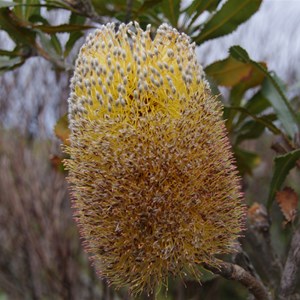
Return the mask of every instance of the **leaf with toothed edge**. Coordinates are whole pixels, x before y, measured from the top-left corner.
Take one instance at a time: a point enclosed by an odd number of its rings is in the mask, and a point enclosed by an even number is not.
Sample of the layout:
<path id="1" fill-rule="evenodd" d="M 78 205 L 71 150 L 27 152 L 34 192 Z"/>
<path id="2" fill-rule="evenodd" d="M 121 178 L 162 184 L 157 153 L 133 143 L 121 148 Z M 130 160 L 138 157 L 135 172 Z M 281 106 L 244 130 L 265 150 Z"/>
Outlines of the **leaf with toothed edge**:
<path id="1" fill-rule="evenodd" d="M 274 161 L 275 163 L 274 171 L 273 176 L 271 182 L 268 200 L 267 204 L 267 208 L 270 209 L 274 200 L 276 192 L 277 191 L 278 191 L 283 183 L 289 172 L 295 165 L 296 161 L 300 159 L 300 149 L 298 149 L 283 155 L 277 156 Z"/>
<path id="2" fill-rule="evenodd" d="M 262 92 L 263 96 L 268 99 L 268 100 L 278 115 L 278 117 L 282 124 L 287 134 L 292 138 L 294 137 L 298 130 L 297 127 L 299 127 L 299 121 L 297 116 L 294 110 L 291 106 L 289 100 L 286 96 L 284 92 L 284 88 L 278 77 L 274 74 L 269 72 L 265 66 L 256 62 L 251 59 L 246 50 L 239 46 L 232 46 L 229 51 L 230 55 L 237 60 L 246 64 L 250 63 L 266 75 L 263 83 Z"/>
<path id="3" fill-rule="evenodd" d="M 223 36 L 232 32 L 241 24 L 250 18 L 259 8 L 263 0 L 242 0 L 244 1 L 236 0 L 227 0 L 224 4 L 202 27 L 202 29 L 200 25 L 201 32 L 195 39 L 196 43 L 200 44 L 208 40 L 222 36 Z"/>

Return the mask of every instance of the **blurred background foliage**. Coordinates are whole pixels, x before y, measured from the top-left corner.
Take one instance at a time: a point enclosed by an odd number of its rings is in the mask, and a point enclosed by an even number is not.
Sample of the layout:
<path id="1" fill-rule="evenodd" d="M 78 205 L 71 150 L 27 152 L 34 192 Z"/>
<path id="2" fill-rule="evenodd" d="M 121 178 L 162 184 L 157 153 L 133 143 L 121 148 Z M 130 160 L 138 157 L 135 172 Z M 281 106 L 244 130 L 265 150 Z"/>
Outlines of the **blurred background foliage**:
<path id="1" fill-rule="evenodd" d="M 67 111 L 68 84 L 79 48 L 88 32 L 107 22 L 128 22 L 136 19 L 144 29 L 149 22 L 156 29 L 163 21 L 188 34 L 198 47 L 209 41 L 230 34 L 260 9 L 263 0 L 193 0 L 189 1 L 173 0 L 95 0 L 90 1 L 76 0 L 57 1 L 19 0 L 15 1 L 0 1 L 0 119 L 0 164 L 1 168 L 0 185 L 0 213 L 1 217 L 0 242 L 0 288 L 3 292 L 2 299 L 131 299 L 125 291 L 113 291 L 105 282 L 96 278 L 94 272 L 81 248 L 76 228 L 72 222 L 70 205 L 61 162 L 63 158 L 59 146 L 60 142 L 67 143 L 68 134 Z M 298 170 L 300 166 L 299 106 L 299 77 L 291 84 L 284 83 L 277 74 L 269 70 L 267 61 L 255 61 L 240 45 L 230 47 L 226 58 L 212 62 L 205 69 L 212 91 L 224 103 L 224 117 L 231 141 L 238 169 L 242 177 L 243 189 L 248 207 L 248 229 L 241 241 L 260 277 L 274 295 L 277 288 L 293 231 L 297 226 L 296 210 L 299 202 L 290 200 L 300 192 Z M 202 285 L 188 278 L 184 281 L 171 279 L 167 298 L 163 289 L 159 295 L 160 299 L 247 299 L 247 291 L 239 285 L 205 272 Z M 32 101 L 17 101 L 16 90 L 23 93 L 34 86 L 40 91 L 39 98 Z M 279 191 L 288 184 L 294 189 L 285 199 Z M 258 209 L 266 212 L 262 226 Z M 56 76 L 43 76 L 50 73 Z M 33 58 L 39 59 L 33 64 Z"/>

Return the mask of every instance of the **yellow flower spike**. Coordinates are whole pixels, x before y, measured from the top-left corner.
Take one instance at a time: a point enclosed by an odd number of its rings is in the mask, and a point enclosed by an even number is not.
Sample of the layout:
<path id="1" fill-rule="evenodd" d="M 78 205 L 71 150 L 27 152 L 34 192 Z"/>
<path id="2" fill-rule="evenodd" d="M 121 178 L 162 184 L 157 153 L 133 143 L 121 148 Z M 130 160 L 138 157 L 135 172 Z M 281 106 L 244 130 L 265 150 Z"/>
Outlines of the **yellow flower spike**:
<path id="1" fill-rule="evenodd" d="M 243 226 L 244 209 L 241 200 L 239 181 L 221 116 L 221 106 L 211 94 L 202 70 L 196 59 L 195 46 L 186 35 L 164 24 L 159 27 L 153 39 L 149 25 L 145 31 L 133 23 L 121 24 L 116 31 L 114 23 L 103 26 L 88 37 L 79 54 L 71 84 L 71 92 L 69 100 L 70 146 L 66 149 L 71 158 L 65 163 L 69 173 L 76 219 L 86 248 L 99 274 L 117 287 L 129 286 L 130 291 L 135 294 L 145 290 L 151 293 L 159 284 L 166 284 L 168 274 L 182 276 L 188 271 L 200 279 L 198 267 L 201 263 L 215 264 L 214 255 L 234 252 L 235 242 Z"/>

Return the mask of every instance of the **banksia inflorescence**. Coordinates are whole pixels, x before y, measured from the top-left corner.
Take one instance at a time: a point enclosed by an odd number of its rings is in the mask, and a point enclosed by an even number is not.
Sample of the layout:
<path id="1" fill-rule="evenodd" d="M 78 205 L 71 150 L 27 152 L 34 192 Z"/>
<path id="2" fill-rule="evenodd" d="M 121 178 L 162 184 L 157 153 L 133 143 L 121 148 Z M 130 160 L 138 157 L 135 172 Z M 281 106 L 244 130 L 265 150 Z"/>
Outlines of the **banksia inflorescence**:
<path id="1" fill-rule="evenodd" d="M 160 26 L 153 38 L 149 25 L 145 32 L 136 24 L 121 24 L 116 31 L 114 24 L 103 26 L 88 37 L 80 52 L 71 84 L 71 94 L 69 99 L 70 145 L 67 150 L 71 158 L 65 162 L 69 173 L 76 219 L 87 251 L 100 275 L 119 288 L 128 285 L 131 292 L 136 293 L 146 290 L 152 293 L 155 286 L 166 282 L 168 274 L 183 276 L 187 271 L 199 277 L 198 265 L 204 263 L 216 265 L 215 255 L 232 252 L 242 227 L 244 211 L 240 197 L 239 180 L 232 162 L 232 156 L 221 116 L 221 106 L 211 94 L 201 67 L 196 61 L 195 48 L 186 35 L 164 24 Z"/>

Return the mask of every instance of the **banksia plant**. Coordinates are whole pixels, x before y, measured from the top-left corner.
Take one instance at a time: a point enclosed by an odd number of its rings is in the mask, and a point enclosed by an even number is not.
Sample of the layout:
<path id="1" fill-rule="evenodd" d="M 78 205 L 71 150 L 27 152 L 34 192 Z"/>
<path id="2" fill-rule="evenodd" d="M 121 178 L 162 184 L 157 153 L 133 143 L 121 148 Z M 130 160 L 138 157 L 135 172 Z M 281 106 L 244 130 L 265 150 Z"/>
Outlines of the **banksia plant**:
<path id="1" fill-rule="evenodd" d="M 91 256 L 93 263 L 99 274 L 117 287 L 127 286 L 134 294 L 145 290 L 151 293 L 155 287 L 166 283 L 169 274 L 184 276 L 189 273 L 200 279 L 199 264 L 218 265 L 216 255 L 234 252 L 236 240 L 243 226 L 244 209 L 241 200 L 239 181 L 233 162 L 229 143 L 222 118 L 221 106 L 211 94 L 201 66 L 197 63 L 194 46 L 186 35 L 164 24 L 160 26 L 154 35 L 149 25 L 145 32 L 136 24 L 120 24 L 117 30 L 113 24 L 103 26 L 88 37 L 79 54 L 71 84 L 71 93 L 69 98 L 70 146 L 66 149 L 71 158 L 66 161 L 72 193 L 75 216 L 86 250 Z"/>

